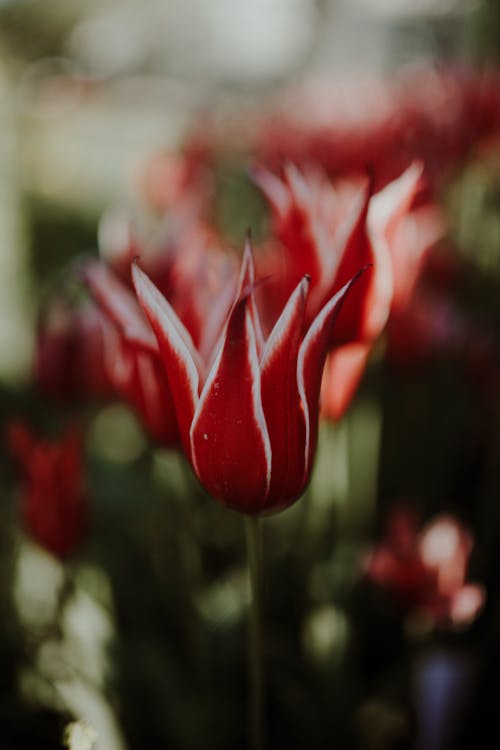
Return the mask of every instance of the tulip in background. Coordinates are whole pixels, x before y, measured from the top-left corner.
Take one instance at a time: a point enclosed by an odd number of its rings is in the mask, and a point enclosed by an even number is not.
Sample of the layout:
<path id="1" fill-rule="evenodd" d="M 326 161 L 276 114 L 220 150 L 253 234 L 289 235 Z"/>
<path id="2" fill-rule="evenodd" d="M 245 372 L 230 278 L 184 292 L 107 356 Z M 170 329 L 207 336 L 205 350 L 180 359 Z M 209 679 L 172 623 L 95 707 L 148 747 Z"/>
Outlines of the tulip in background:
<path id="1" fill-rule="evenodd" d="M 132 407 L 153 439 L 164 445 L 175 447 L 178 443 L 178 434 L 171 396 L 161 363 L 156 342 L 131 291 L 105 266 L 97 263 L 88 263 L 83 271 L 92 292 L 101 309 L 101 322 L 105 344 L 105 362 L 108 375 L 118 395 Z"/>
<path id="2" fill-rule="evenodd" d="M 389 520 L 386 540 L 371 552 L 367 562 L 366 573 L 370 580 L 390 593 L 399 604 L 404 612 L 425 616 L 433 624 L 441 627 L 452 626 L 467 626 L 476 618 L 484 603 L 485 595 L 484 590 L 480 585 L 467 582 L 467 567 L 473 544 L 472 536 L 454 517 L 443 515 L 435 517 L 423 529 L 419 528 L 417 518 L 410 510 L 400 509 L 392 514 Z"/>
<path id="3" fill-rule="evenodd" d="M 9 447 L 19 466 L 21 476 L 20 493 L 20 512 L 24 528 L 34 541 L 60 559 L 65 560 L 74 553 L 84 537 L 88 523 L 89 509 L 85 475 L 82 440 L 80 432 L 74 428 L 69 429 L 62 439 L 53 442 L 35 437 L 26 425 L 13 422 L 8 429 L 7 438 Z"/>
<path id="4" fill-rule="evenodd" d="M 500 126 L 500 78 L 497 70 L 492 66 L 477 70 L 459 66 L 425 63 L 404 69 L 394 76 L 364 75 L 311 81 L 301 86 L 289 86 L 278 98 L 274 97 L 254 129 L 253 152 L 260 161 L 272 169 L 278 169 L 291 160 L 298 164 L 319 163 L 331 177 L 363 173 L 368 164 L 372 166 L 377 190 L 394 180 L 413 159 L 424 162 L 427 192 L 437 194 L 456 167 L 467 159 L 472 148 L 480 142 L 498 137 Z"/>
<path id="5" fill-rule="evenodd" d="M 364 264 L 373 264 L 373 272 L 360 281 L 358 289 L 346 302 L 330 344 L 322 390 L 322 412 L 331 419 L 340 419 L 351 402 L 376 339 L 382 331 L 391 312 L 405 307 L 412 294 L 424 260 L 429 250 L 444 230 L 438 209 L 431 205 L 412 210 L 412 204 L 420 188 L 422 165 L 414 163 L 398 178 L 376 193 L 367 179 L 346 179 L 330 182 L 320 170 L 302 171 L 290 165 L 284 167 L 284 177 L 280 178 L 263 169 L 254 169 L 254 178 L 270 202 L 278 243 L 271 244 L 262 261 L 262 273 L 268 272 L 275 287 L 275 297 L 279 302 L 288 295 L 303 273 L 311 274 L 311 287 L 305 319 L 311 320 L 332 293 L 340 288 Z"/>
<path id="6" fill-rule="evenodd" d="M 105 263 L 86 262 L 81 271 L 100 310 L 105 342 L 105 358 L 108 375 L 117 393 L 134 409 L 151 437 L 162 445 L 175 447 L 179 446 L 179 434 L 171 391 L 161 360 L 159 345 L 133 293 Z M 204 231 L 194 227 L 169 263 L 168 274 L 153 275 L 153 280 L 169 293 L 169 298 L 183 324 L 189 331 L 194 343 L 203 354 L 210 352 L 220 336 L 223 323 L 232 302 L 237 282 L 236 267 L 230 255 L 214 251 L 207 245 Z M 161 266 L 161 250 L 157 258 Z"/>
<path id="7" fill-rule="evenodd" d="M 42 391 L 56 401 L 66 403 L 107 398 L 111 395 L 112 389 L 104 363 L 104 344 L 99 315 L 94 306 L 88 303 L 78 306 L 63 294 L 59 294 L 50 298 L 42 309 L 38 319 L 34 373 L 36 383 Z"/>

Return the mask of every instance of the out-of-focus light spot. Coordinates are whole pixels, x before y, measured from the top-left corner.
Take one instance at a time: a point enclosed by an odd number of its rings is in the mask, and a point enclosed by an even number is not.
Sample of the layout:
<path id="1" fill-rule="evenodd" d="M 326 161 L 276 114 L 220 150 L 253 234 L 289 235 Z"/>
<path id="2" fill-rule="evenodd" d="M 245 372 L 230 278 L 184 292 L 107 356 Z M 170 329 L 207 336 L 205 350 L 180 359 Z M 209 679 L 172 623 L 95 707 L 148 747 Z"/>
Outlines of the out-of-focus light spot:
<path id="1" fill-rule="evenodd" d="M 208 587 L 204 589 L 196 599 L 196 605 L 200 613 L 210 627 L 215 628 L 229 628 L 242 618 L 250 600 L 247 574 L 245 569 L 241 567 L 234 567 Z"/>
<path id="2" fill-rule="evenodd" d="M 125 250 L 131 246 L 132 236 L 130 217 L 126 211 L 117 207 L 113 207 L 105 211 L 100 220 L 98 230 L 98 242 L 100 255 L 106 262 L 112 264 L 117 258 L 121 258 Z"/>
<path id="3" fill-rule="evenodd" d="M 64 740 L 66 747 L 70 750 L 92 750 L 97 739 L 97 732 L 88 723 L 82 720 L 78 720 L 70 723 L 65 729 Z"/>
<path id="4" fill-rule="evenodd" d="M 302 631 L 302 641 L 305 654 L 312 662 L 319 664 L 332 661 L 341 656 L 347 643 L 349 627 L 346 615 L 340 610 L 331 605 L 326 605 L 312 611 L 304 620 Z"/>
<path id="5" fill-rule="evenodd" d="M 19 545 L 16 562 L 14 586 L 14 599 L 20 619 L 26 627 L 36 629 L 43 628 L 52 622 L 57 603 L 59 591 L 63 581 L 63 568 L 57 559 L 26 539 L 22 539 Z"/>
<path id="6" fill-rule="evenodd" d="M 94 687 L 81 680 L 75 679 L 68 681 L 60 681 L 56 687 L 65 706 L 75 715 L 81 718 L 90 726 L 95 728 L 95 734 L 93 750 L 125 750 L 126 745 L 117 721 L 108 702 L 104 698 L 100 691 L 96 691 Z"/>
<path id="7" fill-rule="evenodd" d="M 66 660 L 68 664 L 73 665 L 79 674 L 83 675 L 95 685 L 103 684 L 107 675 L 108 667 L 106 655 L 106 648 L 113 636 L 113 626 L 110 612 L 78 586 L 75 595 L 71 598 L 65 611 L 64 626 Z"/>
<path id="8" fill-rule="evenodd" d="M 134 3 L 123 3 L 104 11 L 100 10 L 77 26 L 69 40 L 68 52 L 94 74 L 104 76 L 127 72 L 147 65 L 159 71 L 166 71 L 171 75 L 190 75 L 203 79 L 250 80 L 282 75 L 302 60 L 313 44 L 317 13 L 315 5 L 307 0 L 254 0 L 250 3 L 243 0 L 212 0 L 208 3 L 197 0 L 143 0 L 140 6 Z"/>
<path id="9" fill-rule="evenodd" d="M 444 518 L 437 521 L 433 522 L 423 534 L 421 540 L 420 549 L 423 562 L 430 567 L 437 567 L 454 559 L 460 544 L 460 535 L 456 523 L 451 519 Z"/>
<path id="10" fill-rule="evenodd" d="M 68 47 L 70 54 L 83 61 L 92 72 L 101 75 L 114 75 L 124 71 L 136 68 L 146 59 L 151 43 L 152 34 L 145 18 L 140 17 L 132 4 L 121 8 L 119 15 L 113 7 L 84 20 L 78 24 L 69 38 Z"/>
<path id="11" fill-rule="evenodd" d="M 451 621 L 457 626 L 466 625 L 474 620 L 483 606 L 485 601 L 485 592 L 484 588 L 478 585 L 470 584 L 465 584 L 454 596 L 451 603 L 450 612 Z"/>
<path id="12" fill-rule="evenodd" d="M 423 532 L 420 542 L 420 554 L 425 565 L 434 570 L 437 576 L 437 583 L 440 594 L 446 596 L 451 595 L 461 587 L 465 579 L 467 561 L 472 545 L 472 540 L 470 536 L 453 518 L 444 516 L 433 521 Z"/>
<path id="13" fill-rule="evenodd" d="M 420 656 L 415 665 L 414 682 L 414 700 L 417 726 L 416 743 L 411 745 L 418 750 L 436 750 L 450 745 L 450 728 L 455 727 L 465 706 L 466 697 L 470 688 L 470 681 L 472 674 L 473 661 L 466 655 L 458 651 L 434 650 L 427 649 Z"/>
<path id="14" fill-rule="evenodd" d="M 95 419 L 91 431 L 91 443 L 97 452 L 110 461 L 123 464 L 130 463 L 137 459 L 145 449 L 146 444 L 144 435 L 134 415 L 122 405 L 111 405 L 102 409 Z"/>
<path id="15" fill-rule="evenodd" d="M 173 451 L 159 450 L 155 450 L 153 456 L 153 465 L 152 469 L 154 478 L 159 484 L 170 492 L 172 496 L 182 496 L 189 487 L 188 483 L 190 479 L 191 469 L 183 455 Z M 186 466 L 181 466 L 184 461 Z"/>
<path id="16" fill-rule="evenodd" d="M 249 78 L 281 74 L 296 62 L 307 50 L 312 41 L 314 28 L 315 10 L 313 4 L 299 0 L 255 0 L 251 3 L 240 0 L 216 0 L 210 4 L 210 14 L 206 21 L 210 24 L 209 60 L 212 60 L 214 68 L 221 73 L 244 76 Z"/>

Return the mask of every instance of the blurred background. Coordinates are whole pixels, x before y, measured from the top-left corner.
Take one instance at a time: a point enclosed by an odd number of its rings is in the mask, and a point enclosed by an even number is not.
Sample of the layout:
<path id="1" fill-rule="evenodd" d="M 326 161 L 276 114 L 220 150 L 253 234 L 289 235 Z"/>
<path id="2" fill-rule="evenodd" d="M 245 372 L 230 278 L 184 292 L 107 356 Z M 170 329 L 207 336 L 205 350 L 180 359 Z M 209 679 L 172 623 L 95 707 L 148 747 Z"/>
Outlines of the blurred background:
<path id="1" fill-rule="evenodd" d="M 205 497 L 177 452 L 155 447 L 130 409 L 85 374 L 80 326 L 92 328 L 96 321 L 76 322 L 69 311 L 86 296 L 73 270 L 83 256 L 109 257 L 129 240 L 130 225 L 149 239 L 170 216 L 169 172 L 160 155 L 208 150 L 214 181 L 210 217 L 228 243 L 240 251 L 248 225 L 260 239 L 269 231 L 268 207 L 248 175 L 250 164 L 314 163 L 336 178 L 370 164 L 380 187 L 399 175 L 415 157 L 423 160 L 427 200 L 443 214 L 444 231 L 428 257 L 412 301 L 394 317 L 374 351 L 356 398 L 341 422 L 323 422 L 311 489 L 297 505 L 264 523 L 266 722 L 269 745 L 278 748 L 470 748 L 498 735 L 500 652 L 500 397 L 498 376 L 500 367 L 500 4 L 495 0 L 169 0 L 124 1 L 0 0 L 0 416 L 2 427 L 0 530 L 0 746 L 6 750 L 32 747 L 115 750 L 142 748 L 245 748 L 247 694 L 245 636 L 248 593 L 242 520 Z M 43 467 L 24 477 L 18 463 L 34 461 L 35 447 L 5 437 L 20 419 L 40 441 L 60 440 L 75 423 L 82 437 L 89 512 L 82 541 L 68 557 L 42 547 L 21 512 L 23 481 L 43 481 Z M 44 466 L 51 449 L 45 441 L 36 458 Z M 95 376 L 98 353 L 85 350 Z M 58 336 L 71 338 L 62 360 Z"/>

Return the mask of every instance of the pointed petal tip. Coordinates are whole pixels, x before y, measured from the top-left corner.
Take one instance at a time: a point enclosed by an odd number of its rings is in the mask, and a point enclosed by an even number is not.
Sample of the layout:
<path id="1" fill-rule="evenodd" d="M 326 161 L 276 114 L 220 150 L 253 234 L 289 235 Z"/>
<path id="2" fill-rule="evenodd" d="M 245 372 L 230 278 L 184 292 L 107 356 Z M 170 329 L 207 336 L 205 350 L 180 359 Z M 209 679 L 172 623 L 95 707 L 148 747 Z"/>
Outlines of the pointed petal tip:
<path id="1" fill-rule="evenodd" d="M 301 296 L 305 299 L 307 296 L 309 292 L 311 281 L 311 275 L 307 274 L 305 274 L 299 283 L 299 285 L 301 292 Z"/>
<path id="2" fill-rule="evenodd" d="M 140 257 L 135 255 L 131 262 L 130 268 L 131 272 L 131 276 L 134 287 L 137 291 L 136 282 L 140 283 L 145 277 L 149 282 L 149 278 L 143 270 L 139 264 Z"/>
<path id="3" fill-rule="evenodd" d="M 374 268 L 374 263 L 368 263 L 359 269 L 354 275 L 344 286 L 341 291 L 343 293 L 339 301 L 342 305 L 343 300 L 345 296 L 352 286 L 356 284 L 359 279 L 368 271 Z"/>
<path id="4" fill-rule="evenodd" d="M 240 280 L 236 297 L 236 301 L 243 295 L 247 293 L 247 290 L 253 286 L 255 278 L 252 243 L 250 233 L 247 233 L 241 266 L 240 276 Z"/>

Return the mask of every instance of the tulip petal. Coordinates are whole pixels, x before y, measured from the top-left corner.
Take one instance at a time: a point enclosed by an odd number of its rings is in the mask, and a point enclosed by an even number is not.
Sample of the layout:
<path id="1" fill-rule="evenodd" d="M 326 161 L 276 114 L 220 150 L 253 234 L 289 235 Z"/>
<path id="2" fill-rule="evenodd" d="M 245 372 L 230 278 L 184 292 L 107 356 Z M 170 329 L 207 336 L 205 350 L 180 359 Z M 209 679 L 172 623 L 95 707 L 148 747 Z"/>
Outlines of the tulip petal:
<path id="1" fill-rule="evenodd" d="M 394 292 L 394 276 L 390 245 L 400 219 L 408 209 L 417 191 L 423 168 L 421 163 L 415 161 L 400 177 L 389 184 L 381 191 L 372 197 L 369 206 L 367 220 L 369 235 L 374 254 L 374 272 L 366 299 L 363 334 L 365 339 L 373 339 L 378 335 L 385 325 L 389 314 Z"/>
<path id="2" fill-rule="evenodd" d="M 391 306 L 391 310 L 402 310 L 410 304 L 422 267 L 431 248 L 445 234 L 445 221 L 441 211 L 438 207 L 432 204 L 417 207 L 410 213 L 403 216 L 395 230 L 393 240 L 390 247 L 394 279 L 394 292 Z"/>
<path id="3" fill-rule="evenodd" d="M 264 347 L 264 338 L 260 319 L 255 300 L 254 290 L 255 284 L 255 272 L 250 234 L 248 234 L 246 239 L 241 270 L 235 302 L 248 294 L 249 302 L 249 308 L 256 337 L 256 344 L 259 357 Z"/>
<path id="4" fill-rule="evenodd" d="M 299 349 L 297 368 L 297 378 L 299 391 L 305 415 L 306 427 L 305 452 L 306 476 L 310 473 L 312 466 L 312 458 L 315 451 L 317 436 L 320 388 L 324 363 L 326 358 L 334 325 L 346 296 L 366 269 L 362 269 L 324 306 L 311 325 Z"/>
<path id="5" fill-rule="evenodd" d="M 198 400 L 199 384 L 200 380 L 198 358 L 189 334 L 165 298 L 147 276 L 137 265 L 133 263 L 132 278 L 139 302 L 149 321 L 156 336 L 175 407 L 181 440 L 185 451 L 190 455 L 189 430 Z"/>
<path id="6" fill-rule="evenodd" d="M 175 411 L 169 386 L 162 362 L 159 355 L 144 350 L 127 341 L 105 317 L 102 321 L 102 327 L 104 339 L 105 367 L 112 385 L 138 415 L 148 432 L 156 440 L 165 446 L 176 446 L 179 441 Z"/>
<path id="7" fill-rule="evenodd" d="M 132 343 L 154 352 L 158 352 L 158 345 L 155 338 L 144 317 L 143 313 L 131 291 L 117 278 L 115 274 L 102 264 L 97 262 L 92 262 L 85 265 L 83 274 L 93 298 L 101 310 L 117 327 L 125 338 Z"/>
<path id="8" fill-rule="evenodd" d="M 251 168 L 251 176 L 256 185 L 261 191 L 276 213 L 278 217 L 283 218 L 290 205 L 290 195 L 282 180 L 277 177 L 265 168 L 259 165 L 256 165 Z"/>
<path id="9" fill-rule="evenodd" d="M 248 296 L 244 296 L 234 306 L 228 321 L 221 348 L 202 391 L 191 429 L 191 454 L 194 467 L 198 477 L 207 490 L 224 505 L 251 514 L 258 513 L 264 507 L 269 489 L 271 469 L 271 448 L 261 400 L 260 374 L 257 353 L 256 338 L 251 315 Z"/>
<path id="10" fill-rule="evenodd" d="M 177 446 L 179 439 L 175 409 L 166 375 L 160 358 L 142 352 L 138 352 L 136 365 L 140 412 L 145 425 L 152 437 L 167 446 Z"/>
<path id="11" fill-rule="evenodd" d="M 335 292 L 350 280 L 358 269 L 375 263 L 375 255 L 367 231 L 366 223 L 369 203 L 372 193 L 371 186 L 365 182 L 351 197 L 336 238 L 335 246 L 331 254 L 330 268 L 311 293 L 308 309 L 315 315 Z M 371 290 L 374 284 L 374 271 L 359 281 L 356 288 L 346 301 L 335 329 L 335 340 L 330 344 L 349 342 L 365 336 L 366 320 L 370 312 L 369 301 L 373 302 Z"/>
<path id="12" fill-rule="evenodd" d="M 388 240 L 395 228 L 399 219 L 409 208 L 418 189 L 424 166 L 421 162 L 415 161 L 395 180 L 390 183 L 374 196 L 371 201 L 368 216 L 368 221 L 371 231 L 383 236 Z"/>
<path id="13" fill-rule="evenodd" d="M 363 342 L 356 342 L 342 346 L 330 352 L 326 359 L 321 388 L 321 411 L 324 416 L 334 420 L 339 420 L 343 415 L 350 404 L 364 372 L 371 349 L 371 345 Z"/>
<path id="14" fill-rule="evenodd" d="M 306 298 L 310 280 L 306 276 L 292 294 L 286 306 L 276 324 L 266 344 L 261 363 L 261 376 L 262 402 L 272 450 L 272 469 L 270 489 L 266 508 L 274 510 L 291 503 L 302 492 L 305 476 L 305 455 L 304 451 L 306 427 L 304 415 L 297 383 L 297 360 L 304 320 Z"/>

